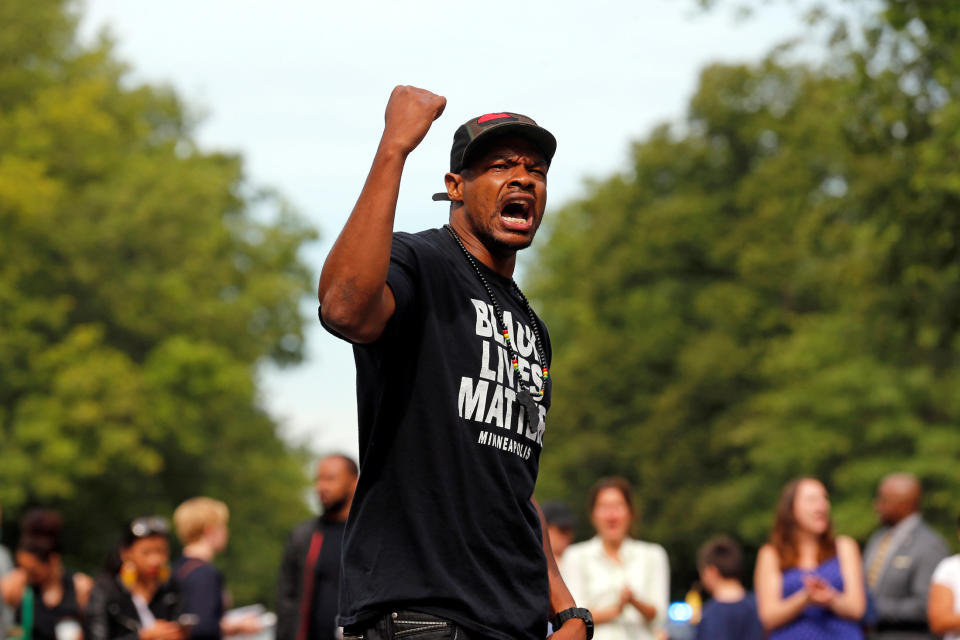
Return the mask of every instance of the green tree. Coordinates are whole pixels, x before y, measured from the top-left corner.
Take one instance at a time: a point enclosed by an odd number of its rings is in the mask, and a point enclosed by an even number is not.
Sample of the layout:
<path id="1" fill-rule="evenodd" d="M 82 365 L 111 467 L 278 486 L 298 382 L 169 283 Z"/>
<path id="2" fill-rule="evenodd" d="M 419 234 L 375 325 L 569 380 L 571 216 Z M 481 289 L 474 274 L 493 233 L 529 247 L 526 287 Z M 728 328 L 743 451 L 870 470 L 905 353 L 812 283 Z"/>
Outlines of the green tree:
<path id="1" fill-rule="evenodd" d="M 683 123 L 659 128 L 635 144 L 629 169 L 590 187 L 586 197 L 561 209 L 549 226 L 530 289 L 549 325 L 554 345 L 555 400 L 547 436 L 541 492 L 546 496 L 579 496 L 599 474 L 623 474 L 635 481 L 644 511 L 643 534 L 668 545 L 682 592 L 692 577 L 693 550 L 707 535 L 726 530 L 755 546 L 766 539 L 778 490 L 791 478 L 806 473 L 823 479 L 832 491 L 836 528 L 861 539 L 876 525 L 870 502 L 878 478 L 892 470 L 915 471 L 927 485 L 927 513 L 947 533 L 952 533 L 960 449 L 960 407 L 955 392 L 960 376 L 960 199 L 958 82 L 960 10 L 941 3 L 890 2 L 859 31 L 839 16 L 822 17 L 831 27 L 831 43 L 824 63 L 792 63 L 788 47 L 753 65 L 713 65 L 704 71 Z"/>
<path id="2" fill-rule="evenodd" d="M 312 274 L 297 256 L 301 246 L 316 236 L 277 196 L 249 185 L 239 156 L 201 151 L 194 145 L 190 112 L 172 89 L 134 84 L 106 38 L 89 47 L 78 42 L 73 4 L 62 0 L 10 0 L 0 4 L 0 498 L 9 522 L 28 504 L 59 506 L 69 524 L 73 561 L 90 570 L 100 563 L 127 518 L 148 513 L 170 514 L 179 501 L 203 493 L 226 501 L 232 510 L 233 541 L 225 563 L 236 598 L 269 600 L 283 537 L 290 524 L 305 514 L 302 455 L 285 445 L 264 409 L 254 381 L 258 365 L 267 359 L 283 364 L 300 360 L 304 321 L 297 304 L 312 287 Z"/>

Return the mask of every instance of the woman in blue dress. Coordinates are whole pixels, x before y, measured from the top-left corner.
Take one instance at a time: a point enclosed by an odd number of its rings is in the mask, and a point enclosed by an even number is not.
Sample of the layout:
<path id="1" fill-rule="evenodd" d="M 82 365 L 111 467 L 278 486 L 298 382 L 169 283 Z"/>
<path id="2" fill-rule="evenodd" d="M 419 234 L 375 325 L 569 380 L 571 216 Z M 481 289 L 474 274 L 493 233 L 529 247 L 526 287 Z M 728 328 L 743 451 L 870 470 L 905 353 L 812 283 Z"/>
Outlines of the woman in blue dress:
<path id="1" fill-rule="evenodd" d="M 755 584 L 758 612 L 771 640 L 860 640 L 864 638 L 860 623 L 866 604 L 865 591 L 860 552 L 856 541 L 846 536 L 834 537 L 830 515 L 830 503 L 826 489 L 821 482 L 813 478 L 800 478 L 788 484 L 781 494 L 770 539 L 760 550 L 755 568 Z"/>

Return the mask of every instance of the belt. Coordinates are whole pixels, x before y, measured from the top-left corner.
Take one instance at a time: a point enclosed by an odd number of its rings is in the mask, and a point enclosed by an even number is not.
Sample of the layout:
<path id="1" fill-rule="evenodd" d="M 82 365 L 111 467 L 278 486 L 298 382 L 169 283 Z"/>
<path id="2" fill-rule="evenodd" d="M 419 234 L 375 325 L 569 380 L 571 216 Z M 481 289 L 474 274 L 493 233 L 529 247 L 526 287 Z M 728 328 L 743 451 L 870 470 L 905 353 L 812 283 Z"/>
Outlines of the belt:
<path id="1" fill-rule="evenodd" d="M 403 638 L 407 636 L 415 636 L 432 631 L 441 632 L 447 629 L 451 630 L 449 637 L 458 640 L 481 640 L 481 638 L 451 620 L 430 614 L 406 609 L 402 609 L 377 617 L 364 620 L 354 624 L 345 626 L 343 630 L 344 640 L 390 640 L 394 638 Z"/>

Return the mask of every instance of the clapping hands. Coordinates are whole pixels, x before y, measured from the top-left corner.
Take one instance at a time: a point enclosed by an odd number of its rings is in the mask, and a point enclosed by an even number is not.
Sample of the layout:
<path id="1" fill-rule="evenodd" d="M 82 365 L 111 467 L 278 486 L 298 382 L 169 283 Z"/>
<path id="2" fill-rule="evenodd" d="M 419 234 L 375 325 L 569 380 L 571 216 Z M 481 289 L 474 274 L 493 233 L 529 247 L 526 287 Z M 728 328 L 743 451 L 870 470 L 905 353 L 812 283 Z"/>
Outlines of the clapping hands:
<path id="1" fill-rule="evenodd" d="M 808 594 L 809 601 L 813 604 L 829 608 L 839 593 L 826 581 L 818 576 L 812 575 L 808 575 L 804 577 L 804 586 Z"/>

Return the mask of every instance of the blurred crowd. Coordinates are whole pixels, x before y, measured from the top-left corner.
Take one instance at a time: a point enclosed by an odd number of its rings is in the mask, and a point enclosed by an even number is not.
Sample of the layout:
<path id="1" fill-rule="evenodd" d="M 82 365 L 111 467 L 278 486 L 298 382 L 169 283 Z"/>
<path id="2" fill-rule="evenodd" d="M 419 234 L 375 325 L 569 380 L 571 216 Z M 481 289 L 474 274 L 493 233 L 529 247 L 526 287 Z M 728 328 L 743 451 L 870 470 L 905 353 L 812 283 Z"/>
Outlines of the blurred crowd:
<path id="1" fill-rule="evenodd" d="M 579 605 L 593 610 L 597 640 L 655 640 L 689 638 L 700 640 L 926 640 L 943 635 L 947 640 L 960 640 L 960 555 L 949 556 L 946 542 L 921 518 L 921 484 L 912 474 L 894 473 L 881 480 L 873 503 L 880 522 L 862 553 L 856 540 L 834 532 L 827 489 L 815 477 L 798 478 L 784 487 L 776 505 L 768 541 L 759 549 L 753 573 L 753 594 L 744 587 L 744 554 L 738 542 L 723 534 L 705 541 L 698 554 L 699 586 L 710 598 L 701 609 L 699 597 L 691 598 L 694 606 L 681 607 L 685 626 L 671 626 L 668 621 L 669 570 L 666 550 L 659 545 L 630 537 L 636 514 L 629 484 L 621 478 L 604 478 L 593 487 L 588 500 L 588 512 L 595 537 L 573 545 L 574 518 L 562 503 L 548 503 L 543 506 L 551 542 L 563 577 Z"/>
<path id="2" fill-rule="evenodd" d="M 61 557 L 63 524 L 57 511 L 39 509 L 28 511 L 21 524 L 21 533 L 15 552 L 15 564 L 0 580 L 0 589 L 5 607 L 4 622 L 8 635 L 29 640 L 66 640 L 122 638 L 149 640 L 216 640 L 224 636 L 258 632 L 262 626 L 258 616 L 230 617 L 224 615 L 225 599 L 222 573 L 212 564 L 215 555 L 227 546 L 229 512 L 225 503 L 199 496 L 181 504 L 173 514 L 174 526 L 183 546 L 183 554 L 171 564 L 169 520 L 158 516 L 137 517 L 122 528 L 118 545 L 107 553 L 102 572 L 96 579 L 65 567 Z"/>
<path id="3" fill-rule="evenodd" d="M 119 527 L 119 544 L 106 551 L 102 572 L 94 578 L 63 565 L 63 521 L 57 512 L 45 509 L 28 510 L 21 522 L 20 535 L 13 554 L 0 545 L 0 638 L 35 640 L 217 640 L 270 633 L 280 640 L 331 640 L 339 635 L 335 622 L 340 551 L 338 547 L 358 474 L 356 464 L 347 456 L 335 455 L 322 459 L 317 465 L 316 490 L 324 508 L 323 515 L 297 527 L 290 535 L 279 572 L 276 615 L 257 605 L 232 609 L 224 577 L 213 561 L 227 546 L 229 535 L 229 509 L 225 503 L 206 497 L 196 497 L 179 504 L 170 518 L 144 514 Z M 171 535 L 175 533 L 183 548 L 178 558 L 171 557 Z"/>
<path id="4" fill-rule="evenodd" d="M 767 542 L 759 550 L 753 572 L 753 593 L 744 586 L 745 554 L 734 538 L 723 534 L 708 539 L 698 551 L 699 588 L 710 597 L 702 608 L 694 597 L 683 629 L 670 625 L 668 553 L 663 546 L 631 536 L 637 520 L 632 487 L 621 477 L 600 479 L 588 493 L 587 512 L 595 536 L 575 544 L 576 518 L 564 502 L 549 502 L 542 505 L 548 538 L 564 579 L 579 605 L 592 610 L 596 640 L 659 640 L 689 638 L 701 640 L 918 640 L 939 637 L 960 640 L 960 555 L 949 556 L 947 543 L 922 519 L 920 482 L 911 474 L 894 473 L 881 480 L 873 503 L 880 523 L 862 551 L 854 539 L 834 532 L 827 489 L 817 478 L 801 477 L 785 486 L 773 511 L 773 525 Z M 341 543 L 359 472 L 353 459 L 336 453 L 317 461 L 315 487 L 323 512 L 292 529 L 278 564 L 276 615 L 256 606 L 231 610 L 224 577 L 213 561 L 228 543 L 229 507 L 205 496 L 184 501 L 169 519 L 156 515 L 137 517 L 120 528 L 120 543 L 108 552 L 101 574 L 94 578 L 65 567 L 61 559 L 63 522 L 54 510 L 31 510 L 24 516 L 14 554 L 0 546 L 0 636 L 29 640 L 210 640 L 271 632 L 279 640 L 332 640 L 341 636 L 336 622 Z M 171 558 L 170 536 L 175 533 L 183 547 L 179 558 Z"/>

